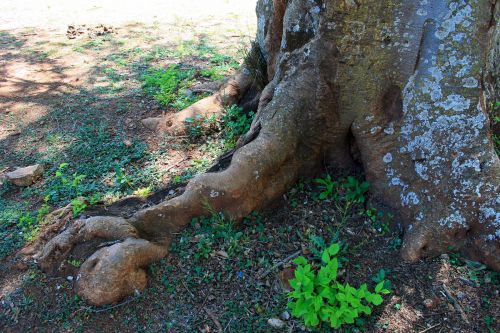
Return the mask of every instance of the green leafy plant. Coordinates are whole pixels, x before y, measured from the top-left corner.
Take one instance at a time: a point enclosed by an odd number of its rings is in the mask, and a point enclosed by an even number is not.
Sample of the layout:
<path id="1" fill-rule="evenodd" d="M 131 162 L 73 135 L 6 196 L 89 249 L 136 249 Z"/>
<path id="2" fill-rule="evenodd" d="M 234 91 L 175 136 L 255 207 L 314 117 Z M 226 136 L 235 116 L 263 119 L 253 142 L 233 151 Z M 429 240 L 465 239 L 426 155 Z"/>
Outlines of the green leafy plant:
<path id="1" fill-rule="evenodd" d="M 83 200 L 79 199 L 73 199 L 71 202 L 73 217 L 76 217 L 87 208 L 87 205 Z"/>
<path id="2" fill-rule="evenodd" d="M 67 198 L 72 198 L 84 195 L 83 187 L 81 185 L 82 181 L 86 178 L 86 175 L 82 175 L 77 173 L 69 174 L 68 171 L 69 163 L 61 163 L 55 173 L 55 179 L 50 183 L 48 188 L 45 193 L 46 202 L 56 203 L 63 200 Z"/>
<path id="3" fill-rule="evenodd" d="M 394 217 L 391 213 L 385 214 L 379 210 L 374 207 L 370 207 L 364 211 L 363 214 L 365 216 L 369 219 L 372 225 L 375 230 L 383 235 L 390 231 L 390 223 Z"/>
<path id="4" fill-rule="evenodd" d="M 202 70 L 200 73 L 202 77 L 203 76 L 209 78 L 213 80 L 218 80 L 223 79 L 225 74 L 226 74 L 232 69 L 237 69 L 240 65 L 236 60 L 229 56 L 218 53 L 215 53 L 210 59 L 210 61 L 213 66 Z"/>
<path id="5" fill-rule="evenodd" d="M 309 238 L 310 242 L 310 249 L 315 258 L 321 259 L 323 252 L 327 247 L 326 241 L 323 237 L 319 236 L 313 234 L 312 236 L 311 234 Z"/>
<path id="6" fill-rule="evenodd" d="M 124 172 L 123 168 L 119 167 L 120 166 L 115 166 L 116 182 L 118 186 L 122 189 L 124 189 L 128 188 L 132 186 L 132 181 L 128 175 Z"/>
<path id="7" fill-rule="evenodd" d="M 255 114 L 254 112 L 245 113 L 244 110 L 236 105 L 232 105 L 231 107 L 227 108 L 225 113 L 222 117 L 221 121 L 224 135 L 226 149 L 230 149 L 234 147 L 238 138 L 249 130 Z"/>
<path id="8" fill-rule="evenodd" d="M 234 223 L 226 218 L 222 213 L 215 212 L 213 209 L 207 206 L 210 215 L 197 217 L 192 219 L 191 224 L 196 231 L 196 236 L 191 235 L 189 238 L 195 237 L 197 240 L 195 247 L 195 252 L 194 257 L 197 259 L 208 259 L 213 251 L 221 251 L 226 253 L 230 257 L 238 255 L 243 252 L 243 245 L 248 242 L 248 236 L 234 227 Z M 186 242 L 182 239 L 172 250 L 174 252 L 180 252 L 187 251 L 191 242 Z"/>
<path id="9" fill-rule="evenodd" d="M 30 241 L 31 240 L 35 237 L 38 232 L 38 225 L 36 220 L 31 213 L 27 212 L 22 215 L 19 219 L 18 225 L 21 229 L 23 233 L 23 237 L 26 241 Z"/>
<path id="10" fill-rule="evenodd" d="M 344 324 L 354 324 L 356 319 L 363 314 L 368 315 L 372 313 L 371 305 L 379 306 L 383 301 L 382 295 L 391 293 L 388 289 L 384 288 L 385 280 L 380 281 L 375 287 L 374 293 L 369 291 L 367 284 L 362 284 L 358 289 L 347 283 L 343 284 L 338 281 L 338 273 L 339 263 L 338 254 L 340 250 L 340 244 L 334 243 L 322 253 L 322 264 L 318 267 L 301 256 L 293 261 L 297 266 L 295 273 L 295 278 L 289 281 L 292 290 L 288 295 L 292 300 L 288 304 L 293 316 L 303 319 L 306 326 L 315 327 L 324 322 L 336 330 Z"/>
<path id="11" fill-rule="evenodd" d="M 185 121 L 187 133 L 191 141 L 195 141 L 208 134 L 213 131 L 217 120 L 215 115 L 211 116 L 207 118 L 200 115 L 198 115 L 194 118 L 186 118 Z"/>
<path id="12" fill-rule="evenodd" d="M 384 269 L 380 269 L 375 276 L 372 277 L 372 281 L 377 284 L 383 282 L 384 289 L 390 290 L 392 288 L 392 284 L 390 280 L 386 279 L 386 272 Z"/>
<path id="13" fill-rule="evenodd" d="M 329 175 L 328 175 L 324 178 L 318 178 L 313 181 L 318 184 L 319 184 L 319 188 L 323 191 L 319 193 L 319 199 L 324 200 L 329 199 L 338 200 L 339 198 L 338 192 L 335 190 L 338 188 L 339 184 L 338 182 L 332 180 L 331 176 Z"/>
<path id="14" fill-rule="evenodd" d="M 143 187 L 134 191 L 133 194 L 137 196 L 144 197 L 144 198 L 149 196 L 152 192 L 152 189 L 149 187 Z"/>
<path id="15" fill-rule="evenodd" d="M 40 223 L 42 222 L 44 217 L 48 214 L 50 210 L 50 206 L 48 205 L 49 197 L 50 196 L 45 196 L 44 199 L 44 204 L 38 209 L 37 214 L 37 222 Z"/>
<path id="16" fill-rule="evenodd" d="M 196 247 L 197 250 L 194 256 L 195 256 L 196 259 L 200 259 L 203 258 L 208 259 L 213 250 L 212 249 L 212 242 L 209 238 L 203 237 L 197 242 Z"/>
<path id="17" fill-rule="evenodd" d="M 68 260 L 67 260 L 69 264 L 77 268 L 79 268 L 81 266 L 82 262 L 80 260 L 74 259 L 70 259 Z"/>
<path id="18" fill-rule="evenodd" d="M 365 196 L 369 189 L 369 183 L 365 181 L 361 181 L 351 176 L 348 176 L 342 186 L 345 191 L 345 199 L 352 202 L 357 203 L 364 203 L 366 199 Z"/>
<path id="19" fill-rule="evenodd" d="M 495 320 L 495 318 L 490 315 L 489 315 L 484 318 L 484 320 L 486 325 L 489 333 L 493 333 L 496 332 L 494 328 Z"/>

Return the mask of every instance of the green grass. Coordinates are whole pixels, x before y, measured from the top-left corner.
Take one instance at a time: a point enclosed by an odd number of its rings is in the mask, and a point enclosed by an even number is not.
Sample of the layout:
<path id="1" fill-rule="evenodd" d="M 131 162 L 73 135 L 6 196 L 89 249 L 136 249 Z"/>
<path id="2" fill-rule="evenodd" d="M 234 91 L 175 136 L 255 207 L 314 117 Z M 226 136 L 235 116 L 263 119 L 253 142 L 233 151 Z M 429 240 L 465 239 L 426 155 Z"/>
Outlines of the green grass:
<path id="1" fill-rule="evenodd" d="M 184 69 L 177 65 L 173 65 L 165 69 L 150 69 L 147 74 L 144 75 L 143 80 L 143 87 L 146 93 L 152 96 L 163 106 L 170 106 L 182 92 L 182 90 L 188 87 L 194 75 L 194 71 L 191 69 Z"/>
<path id="2" fill-rule="evenodd" d="M 23 245 L 25 241 L 22 232 L 22 227 L 18 223 L 23 214 L 23 210 L 27 208 L 25 203 L 3 199 L 0 195 L 0 237 L 2 240 L 0 243 L 0 261 L 15 250 Z"/>

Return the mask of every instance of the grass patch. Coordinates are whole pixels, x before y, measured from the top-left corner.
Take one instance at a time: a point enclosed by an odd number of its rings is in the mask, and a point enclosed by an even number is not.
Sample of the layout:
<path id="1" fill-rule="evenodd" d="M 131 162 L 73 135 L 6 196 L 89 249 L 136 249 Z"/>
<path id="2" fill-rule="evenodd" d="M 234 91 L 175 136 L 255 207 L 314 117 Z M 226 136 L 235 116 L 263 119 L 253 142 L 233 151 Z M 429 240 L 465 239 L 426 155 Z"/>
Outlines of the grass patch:
<path id="1" fill-rule="evenodd" d="M 146 93 L 152 96 L 163 106 L 170 106 L 180 94 L 182 89 L 186 89 L 190 84 L 194 76 L 194 71 L 191 69 L 184 69 L 177 65 L 173 65 L 165 69 L 152 69 L 148 71 L 148 73 L 143 76 L 143 87 Z"/>

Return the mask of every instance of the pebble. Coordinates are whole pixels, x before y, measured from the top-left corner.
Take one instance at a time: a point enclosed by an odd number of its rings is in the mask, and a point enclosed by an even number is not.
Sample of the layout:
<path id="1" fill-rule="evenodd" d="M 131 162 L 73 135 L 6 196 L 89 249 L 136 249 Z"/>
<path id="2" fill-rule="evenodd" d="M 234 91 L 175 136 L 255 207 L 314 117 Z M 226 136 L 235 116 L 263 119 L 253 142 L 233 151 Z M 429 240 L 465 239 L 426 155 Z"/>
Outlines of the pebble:
<path id="1" fill-rule="evenodd" d="M 20 187 L 26 187 L 32 185 L 37 179 L 41 177 L 44 171 L 43 166 L 39 164 L 35 164 L 27 167 L 19 168 L 14 171 L 5 174 L 5 177 L 13 184 Z"/>
<path id="2" fill-rule="evenodd" d="M 281 319 L 285 320 L 286 321 L 290 319 L 290 314 L 286 311 L 281 314 Z"/>
<path id="3" fill-rule="evenodd" d="M 70 282 L 72 282 L 74 278 L 72 277 L 74 276 L 67 276 L 66 279 Z"/>
<path id="4" fill-rule="evenodd" d="M 430 299 L 425 299 L 423 302 L 424 306 L 428 309 L 431 309 L 435 307 L 436 303 L 434 300 Z"/>
<path id="5" fill-rule="evenodd" d="M 285 323 L 281 320 L 277 318 L 270 318 L 268 321 L 268 323 L 271 327 L 276 328 L 283 328 L 285 325 Z"/>

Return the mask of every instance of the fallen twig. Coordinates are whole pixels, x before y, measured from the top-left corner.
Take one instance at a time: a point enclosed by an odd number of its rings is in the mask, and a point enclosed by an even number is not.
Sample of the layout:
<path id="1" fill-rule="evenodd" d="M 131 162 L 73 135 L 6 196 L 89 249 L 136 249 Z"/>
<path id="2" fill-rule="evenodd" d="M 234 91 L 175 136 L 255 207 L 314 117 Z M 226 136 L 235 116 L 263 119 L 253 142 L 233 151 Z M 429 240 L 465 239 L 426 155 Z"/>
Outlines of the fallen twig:
<path id="1" fill-rule="evenodd" d="M 181 282 L 184 287 L 188 292 L 193 299 L 194 300 L 196 299 L 195 296 L 187 286 L 183 280 L 181 280 Z"/>
<path id="2" fill-rule="evenodd" d="M 190 159 L 188 158 L 186 158 L 172 165 L 166 169 L 165 170 L 164 172 L 168 172 L 169 171 L 175 167 L 176 167 L 181 163 L 185 162 L 186 161 Z"/>
<path id="3" fill-rule="evenodd" d="M 132 302 L 133 301 L 137 299 L 137 296 L 136 298 L 132 298 L 127 300 L 123 302 L 107 308 L 102 309 L 92 310 L 90 311 L 97 313 L 108 311 L 115 308 L 120 307 Z"/>
<path id="4" fill-rule="evenodd" d="M 212 320 L 216 326 L 218 330 L 218 332 L 223 332 L 223 329 L 220 323 L 213 313 L 207 308 L 205 307 L 207 306 L 202 305 L 202 307 L 203 309 Z M 187 291 L 193 300 L 193 301 L 196 299 L 195 296 L 188 287 L 182 279 L 181 282 L 184 287 Z"/>
<path id="5" fill-rule="evenodd" d="M 215 93 L 216 89 L 206 89 L 199 88 L 195 89 L 191 89 L 191 91 L 193 94 L 202 93 L 209 93 L 211 94 Z"/>
<path id="6" fill-rule="evenodd" d="M 441 323 L 439 323 L 437 324 L 432 326 L 427 328 L 427 329 L 421 331 L 418 333 L 425 333 L 431 330 L 432 329 L 437 327 L 441 325 Z"/>
<path id="7" fill-rule="evenodd" d="M 277 263 L 268 270 L 261 274 L 258 278 L 261 279 L 266 276 L 274 270 L 279 267 L 282 266 L 290 261 L 299 255 L 302 251 L 300 250 L 290 255 L 284 259 Z"/>
<path id="8" fill-rule="evenodd" d="M 213 313 L 207 308 L 205 307 L 203 307 L 204 310 L 207 314 L 212 320 L 216 326 L 218 330 L 218 332 L 223 332 L 223 329 L 220 323 Z"/>
<path id="9" fill-rule="evenodd" d="M 443 289 L 446 296 L 448 300 L 455 308 L 460 314 L 463 320 L 468 324 L 469 324 L 469 322 L 465 313 L 460 305 L 457 300 L 453 297 L 448 289 L 444 283 L 443 285 Z"/>
<path id="10" fill-rule="evenodd" d="M 98 309 L 93 309 L 89 307 L 83 307 L 74 312 L 73 315 L 83 310 L 87 310 L 94 313 L 99 313 L 108 311 L 125 305 L 130 303 L 138 298 L 139 297 L 133 297 L 135 298 L 131 298 L 123 302 L 106 308 Z"/>

